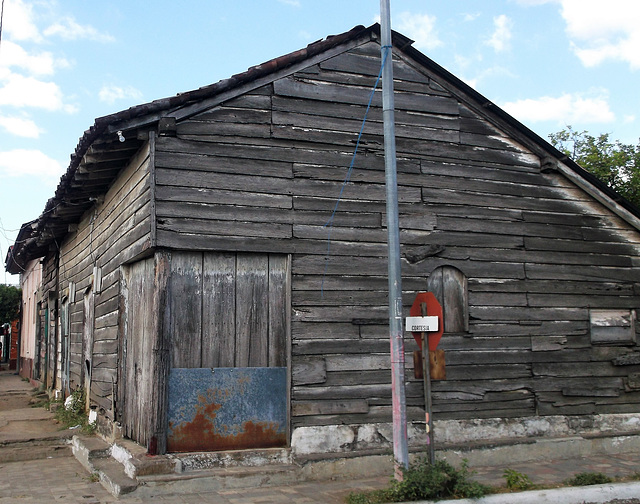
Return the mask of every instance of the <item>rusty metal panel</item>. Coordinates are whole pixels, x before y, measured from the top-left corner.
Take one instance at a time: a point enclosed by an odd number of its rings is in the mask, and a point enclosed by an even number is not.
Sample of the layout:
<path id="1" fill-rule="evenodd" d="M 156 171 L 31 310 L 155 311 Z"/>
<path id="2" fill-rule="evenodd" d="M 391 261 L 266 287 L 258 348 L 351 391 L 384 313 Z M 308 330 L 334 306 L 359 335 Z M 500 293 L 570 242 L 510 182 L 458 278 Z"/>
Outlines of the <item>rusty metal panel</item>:
<path id="1" fill-rule="evenodd" d="M 275 447 L 286 445 L 287 409 L 286 367 L 266 368 L 175 368 L 170 371 L 169 386 L 168 437 L 167 442 L 168 452 L 211 451 Z"/>

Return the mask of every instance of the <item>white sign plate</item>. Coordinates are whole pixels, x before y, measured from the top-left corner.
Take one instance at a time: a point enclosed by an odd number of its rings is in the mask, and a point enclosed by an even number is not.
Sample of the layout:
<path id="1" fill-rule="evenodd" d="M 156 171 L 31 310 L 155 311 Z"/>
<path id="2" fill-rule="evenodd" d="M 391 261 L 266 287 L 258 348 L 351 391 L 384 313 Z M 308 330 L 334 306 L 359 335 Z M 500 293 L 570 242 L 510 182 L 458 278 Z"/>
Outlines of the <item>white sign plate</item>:
<path id="1" fill-rule="evenodd" d="M 406 331 L 415 332 L 433 332 L 438 331 L 438 316 L 427 316 L 425 317 L 406 317 Z"/>

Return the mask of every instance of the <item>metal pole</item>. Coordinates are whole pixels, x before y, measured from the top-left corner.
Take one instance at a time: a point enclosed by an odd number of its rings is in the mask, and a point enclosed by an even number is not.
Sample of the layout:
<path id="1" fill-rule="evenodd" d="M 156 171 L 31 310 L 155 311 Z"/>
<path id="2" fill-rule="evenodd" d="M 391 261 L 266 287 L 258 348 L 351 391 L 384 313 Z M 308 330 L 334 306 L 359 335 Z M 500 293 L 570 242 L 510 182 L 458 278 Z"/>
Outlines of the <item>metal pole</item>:
<path id="1" fill-rule="evenodd" d="M 422 357 L 423 371 L 424 389 L 425 407 L 426 413 L 425 417 L 426 423 L 426 429 L 428 437 L 428 452 L 430 464 L 435 464 L 435 457 L 432 412 L 431 389 L 430 355 L 428 341 L 428 334 L 422 331 Z M 421 303 L 421 312 L 422 316 L 427 316 L 427 312 L 426 303 Z"/>
<path id="2" fill-rule="evenodd" d="M 380 0 L 381 16 L 381 58 L 385 63 L 382 73 L 382 89 L 385 157 L 386 204 L 388 239 L 389 324 L 391 351 L 393 423 L 393 434 L 394 456 L 396 468 L 396 479 L 402 479 L 402 468 L 408 468 L 407 422 L 405 389 L 404 385 L 405 361 L 402 321 L 402 293 L 399 236 L 396 160 L 393 84 L 392 46 L 390 23 L 390 0 Z"/>

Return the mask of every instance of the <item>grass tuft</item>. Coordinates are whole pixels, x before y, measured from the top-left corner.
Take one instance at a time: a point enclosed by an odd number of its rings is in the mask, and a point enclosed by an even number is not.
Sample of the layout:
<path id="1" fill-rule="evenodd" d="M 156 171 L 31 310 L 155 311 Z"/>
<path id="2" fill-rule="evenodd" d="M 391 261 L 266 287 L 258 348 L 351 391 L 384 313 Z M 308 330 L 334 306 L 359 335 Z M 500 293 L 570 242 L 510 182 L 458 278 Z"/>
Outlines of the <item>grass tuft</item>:
<path id="1" fill-rule="evenodd" d="M 576 474 L 574 477 L 565 480 L 564 484 L 571 486 L 584 486 L 610 483 L 614 481 L 611 477 L 605 475 L 605 474 L 597 472 L 585 472 Z"/>
<path id="2" fill-rule="evenodd" d="M 346 500 L 347 504 L 377 504 L 387 502 L 397 502 L 423 500 L 438 500 L 448 498 L 479 498 L 490 492 L 490 487 L 469 479 L 471 474 L 466 459 L 459 470 L 445 461 L 440 460 L 431 465 L 427 459 L 420 458 L 407 469 L 403 471 L 403 481 L 392 480 L 388 488 L 376 491 L 351 493 Z"/>
<path id="3" fill-rule="evenodd" d="M 506 485 L 508 489 L 518 491 L 522 491 L 530 489 L 534 486 L 530 478 L 525 474 L 519 472 L 508 468 L 504 470 L 503 475 L 506 481 Z"/>

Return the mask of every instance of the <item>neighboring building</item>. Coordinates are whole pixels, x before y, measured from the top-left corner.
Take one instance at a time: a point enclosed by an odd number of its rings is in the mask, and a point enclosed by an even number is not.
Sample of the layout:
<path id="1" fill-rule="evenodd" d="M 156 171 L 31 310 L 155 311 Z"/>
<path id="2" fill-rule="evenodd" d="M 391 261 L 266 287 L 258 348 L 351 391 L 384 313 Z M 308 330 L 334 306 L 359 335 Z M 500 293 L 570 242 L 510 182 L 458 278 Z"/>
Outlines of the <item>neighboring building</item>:
<path id="1" fill-rule="evenodd" d="M 294 456 L 347 452 L 367 453 L 388 446 L 392 407 L 388 330 L 384 152 L 380 95 L 375 95 L 349 182 L 343 185 L 380 64 L 379 26 L 375 25 L 334 36 L 210 86 L 99 118 L 81 139 L 67 171 L 39 219 L 14 246 L 8 271 L 15 272 L 42 258 L 41 326 L 47 385 L 66 392 L 85 386 L 104 436 L 119 431 L 154 452 L 290 446 Z M 447 378 L 432 385 L 437 440 L 454 441 L 466 421 L 476 426 L 457 437 L 543 435 L 598 429 L 603 423 L 621 431 L 640 422 L 640 353 L 637 343 L 636 311 L 640 306 L 640 212 L 509 115 L 415 49 L 405 36 L 393 35 L 402 278 L 406 313 L 417 291 L 432 290 L 443 303 Z M 407 408 L 413 440 L 424 430 L 423 390 L 407 361 Z M 407 354 L 418 348 L 407 334 Z"/>
<path id="2" fill-rule="evenodd" d="M 13 254 L 14 247 L 10 247 L 5 260 L 8 271 L 20 275 L 20 287 L 22 294 L 19 327 L 19 331 L 16 325 L 16 353 L 19 347 L 19 359 L 16 354 L 18 372 L 23 377 L 35 381 L 42 381 L 45 374 L 45 364 L 47 360 L 47 350 L 43 335 L 43 325 L 41 309 L 42 303 L 42 262 L 37 258 L 20 264 L 14 263 Z M 30 236 L 36 228 L 37 221 L 32 221 L 22 225 L 15 242 L 21 243 Z"/>
<path id="3" fill-rule="evenodd" d="M 20 376 L 32 380 L 38 380 L 40 375 L 39 371 L 40 339 L 39 307 L 41 303 L 40 289 L 42 281 L 42 264 L 38 258 L 27 263 L 24 271 L 20 276 L 20 285 L 22 292 L 22 317 L 20 327 L 20 353 L 18 367 Z"/>

